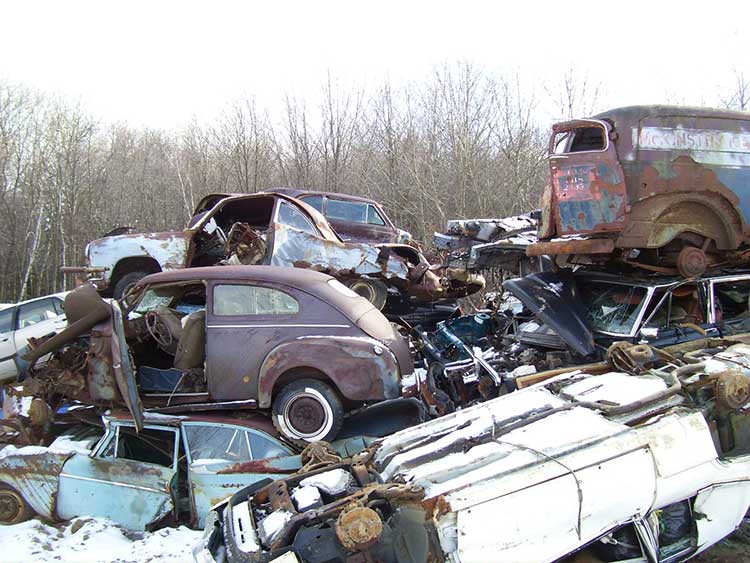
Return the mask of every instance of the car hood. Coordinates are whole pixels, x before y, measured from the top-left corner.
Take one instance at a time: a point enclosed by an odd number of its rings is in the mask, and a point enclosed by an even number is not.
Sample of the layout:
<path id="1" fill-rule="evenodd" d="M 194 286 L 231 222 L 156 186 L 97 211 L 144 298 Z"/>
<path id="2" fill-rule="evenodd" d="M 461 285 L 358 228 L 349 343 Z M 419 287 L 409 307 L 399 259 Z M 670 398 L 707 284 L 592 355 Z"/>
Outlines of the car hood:
<path id="1" fill-rule="evenodd" d="M 517 298 L 543 322 L 549 326 L 571 349 L 584 356 L 592 355 L 595 351 L 593 332 L 586 323 L 583 309 L 572 274 L 568 272 L 544 272 L 505 281 L 502 286 Z"/>

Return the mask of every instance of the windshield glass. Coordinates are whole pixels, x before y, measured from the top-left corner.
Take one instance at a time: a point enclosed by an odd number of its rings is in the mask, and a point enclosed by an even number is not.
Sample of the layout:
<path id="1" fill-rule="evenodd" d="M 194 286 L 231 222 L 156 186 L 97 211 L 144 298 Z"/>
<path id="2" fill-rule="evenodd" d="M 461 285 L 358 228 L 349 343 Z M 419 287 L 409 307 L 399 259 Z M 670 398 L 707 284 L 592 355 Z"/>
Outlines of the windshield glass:
<path id="1" fill-rule="evenodd" d="M 577 283 L 588 321 L 591 327 L 596 331 L 627 335 L 631 334 L 640 313 L 644 306 L 647 293 L 647 288 L 599 282 L 592 282 L 578 279 Z"/>
<path id="2" fill-rule="evenodd" d="M 160 306 L 168 306 L 174 298 L 174 294 L 167 294 L 163 291 L 158 291 L 153 289 L 149 289 L 145 293 L 143 297 L 138 304 L 134 311 L 141 314 L 156 309 Z"/>

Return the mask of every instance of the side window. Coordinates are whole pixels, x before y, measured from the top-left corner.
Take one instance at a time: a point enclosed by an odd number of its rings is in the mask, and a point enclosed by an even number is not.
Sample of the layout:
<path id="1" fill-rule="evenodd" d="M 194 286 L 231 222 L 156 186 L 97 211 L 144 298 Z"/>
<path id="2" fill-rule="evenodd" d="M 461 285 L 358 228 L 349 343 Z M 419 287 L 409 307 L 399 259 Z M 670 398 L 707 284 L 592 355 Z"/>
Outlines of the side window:
<path id="1" fill-rule="evenodd" d="M 279 222 L 299 230 L 306 232 L 315 236 L 319 235 L 318 231 L 302 212 L 285 202 L 281 202 L 279 209 Z"/>
<path id="2" fill-rule="evenodd" d="M 284 292 L 270 288 L 246 285 L 227 285 L 216 285 L 213 292 L 213 314 L 220 316 L 243 315 L 287 315 L 299 313 L 299 305 L 296 299 Z"/>
<path id="3" fill-rule="evenodd" d="M 55 309 L 54 300 L 50 299 L 38 301 L 19 306 L 18 323 L 18 328 L 24 328 L 51 319 L 56 318 L 58 314 Z"/>
<path id="4" fill-rule="evenodd" d="M 367 205 L 367 223 L 373 225 L 381 226 L 385 226 L 385 222 L 384 220 L 376 208 L 372 205 Z"/>
<path id="5" fill-rule="evenodd" d="M 269 437 L 267 437 L 258 433 L 250 433 L 250 440 L 253 458 L 254 459 L 262 459 L 293 455 L 290 451 L 278 442 Z"/>
<path id="6" fill-rule="evenodd" d="M 704 311 L 703 302 L 696 286 L 690 285 L 683 285 L 675 288 L 663 296 L 656 295 L 652 302 L 657 304 L 654 311 L 647 311 L 646 316 L 647 322 L 645 326 L 651 328 L 665 329 L 687 324 L 701 325 L 706 322 Z"/>
<path id="7" fill-rule="evenodd" d="M 715 317 L 718 322 L 730 320 L 736 318 L 750 317 L 750 280 L 740 280 L 717 283 L 713 285 L 714 297 L 714 307 Z"/>
<path id="8" fill-rule="evenodd" d="M 58 315 L 63 315 L 65 314 L 64 309 L 64 304 L 63 300 L 58 299 L 54 299 L 53 302 L 54 307 L 55 311 Z"/>
<path id="9" fill-rule="evenodd" d="M 138 434 L 133 426 L 117 425 L 114 437 L 101 453 L 99 457 L 124 459 L 161 465 L 167 467 L 174 467 L 175 439 L 176 431 L 164 429 L 144 428 Z"/>
<path id="10" fill-rule="evenodd" d="M 356 202 L 346 201 L 329 198 L 327 206 L 326 215 L 329 218 L 352 222 L 363 223 L 367 223 L 367 204 Z"/>
<path id="11" fill-rule="evenodd" d="M 205 424 L 186 424 L 184 428 L 192 463 L 203 463 L 227 461 L 249 461 L 253 459 L 251 454 L 249 433 L 237 427 Z"/>
<path id="12" fill-rule="evenodd" d="M 13 328 L 12 324 L 14 307 L 9 307 L 0 311 L 0 334 L 6 334 L 12 332 Z"/>
<path id="13" fill-rule="evenodd" d="M 314 208 L 318 211 L 322 213 L 323 211 L 323 196 L 319 196 L 311 196 L 302 198 L 302 201 L 307 204 Z"/>

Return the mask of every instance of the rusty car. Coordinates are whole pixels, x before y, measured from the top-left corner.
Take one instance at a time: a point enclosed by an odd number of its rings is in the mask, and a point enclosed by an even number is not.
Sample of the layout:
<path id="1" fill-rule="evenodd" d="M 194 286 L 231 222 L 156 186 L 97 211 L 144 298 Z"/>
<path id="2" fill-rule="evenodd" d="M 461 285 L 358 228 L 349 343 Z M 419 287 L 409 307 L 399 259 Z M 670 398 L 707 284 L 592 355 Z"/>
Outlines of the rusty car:
<path id="1" fill-rule="evenodd" d="M 85 249 L 86 267 L 65 267 L 66 272 L 83 274 L 105 294 L 120 298 L 140 279 L 149 273 L 224 263 L 249 265 L 256 264 L 292 267 L 321 271 L 335 276 L 382 309 L 391 290 L 422 301 L 462 297 L 482 289 L 484 281 L 480 275 L 431 265 L 417 248 L 404 244 L 368 244 L 342 241 L 322 214 L 303 201 L 279 193 L 257 193 L 253 194 L 214 194 L 206 196 L 197 206 L 185 230 L 146 234 L 119 234 L 90 242 Z"/>
<path id="2" fill-rule="evenodd" d="M 631 106 L 607 111 L 589 118 L 554 124 L 549 146 L 550 181 L 544 191 L 538 241 L 527 248 L 528 255 L 552 255 L 573 261 L 601 263 L 613 260 L 652 270 L 689 277 L 701 276 L 712 265 L 744 262 L 750 233 L 750 208 L 747 203 L 750 180 L 750 112 L 671 106 Z"/>
<path id="3" fill-rule="evenodd" d="M 0 448 L 0 524 L 15 524 L 35 516 L 47 521 L 67 520 L 80 516 L 106 517 L 131 530 L 151 529 L 170 524 L 184 523 L 200 529 L 210 508 L 225 497 L 257 482 L 295 472 L 317 455 L 313 450 L 301 455 L 299 449 L 283 441 L 267 417 L 255 413 L 242 418 L 223 415 L 174 416 L 146 414 L 143 427 L 138 431 L 130 414 L 112 413 L 102 418 L 104 431 L 97 433 L 94 426 L 80 426 L 52 442 L 49 447 L 29 446 L 18 448 L 11 445 Z M 352 437 L 334 444 L 337 449 L 319 449 L 325 456 L 349 455 L 366 446 L 370 437 Z"/>
<path id="4" fill-rule="evenodd" d="M 373 305 L 330 276 L 313 271 L 269 266 L 223 266 L 185 269 L 153 274 L 138 281 L 127 304 L 101 298 L 91 285 L 80 286 L 66 297 L 69 327 L 52 339 L 36 344 L 26 356 L 31 363 L 43 354 L 56 352 L 46 367 L 37 370 L 32 364 L 22 385 L 54 407 L 61 396 L 99 405 L 114 401 L 126 405 L 138 423 L 142 419 L 144 407 L 176 412 L 207 410 L 270 410 L 275 425 L 287 439 L 302 442 L 335 439 L 346 413 L 368 404 L 401 397 L 401 378 L 411 374 L 413 363 L 407 343 L 386 318 Z"/>
<path id="5" fill-rule="evenodd" d="M 379 243 L 408 243 L 412 238 L 410 233 L 396 227 L 383 208 L 377 201 L 366 197 L 336 192 L 326 192 L 288 188 L 275 188 L 269 191 L 291 196 L 306 203 L 323 214 L 338 235 L 346 242 Z"/>
<path id="6" fill-rule="evenodd" d="M 646 561 L 650 563 L 685 561 L 735 530 L 750 506 L 750 444 L 748 440 L 747 407 L 750 400 L 750 349 L 746 335 L 738 340 L 705 342 L 669 356 L 645 345 L 622 349 L 622 360 L 594 369 L 573 369 L 525 389 L 398 432 L 341 462 L 327 464 L 237 493 L 209 512 L 203 538 L 193 551 L 196 562 L 239 562 L 306 563 L 366 561 L 399 563 L 458 562 Z"/>

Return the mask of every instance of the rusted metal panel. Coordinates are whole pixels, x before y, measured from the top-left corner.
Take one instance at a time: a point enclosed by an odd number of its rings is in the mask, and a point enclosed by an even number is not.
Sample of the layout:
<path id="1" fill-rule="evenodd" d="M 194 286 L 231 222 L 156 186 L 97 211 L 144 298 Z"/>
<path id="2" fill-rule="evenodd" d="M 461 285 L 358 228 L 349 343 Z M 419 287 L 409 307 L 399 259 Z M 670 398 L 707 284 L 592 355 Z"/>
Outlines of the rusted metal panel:
<path id="1" fill-rule="evenodd" d="M 40 449 L 32 446 L 18 450 L 20 455 L 8 454 L 0 459 L 0 482 L 10 486 L 23 496 L 38 515 L 50 520 L 57 520 L 56 503 L 58 488 L 58 478 L 67 460 L 74 454 L 70 453 L 56 453 L 50 452 L 26 453 Z"/>
<path id="2" fill-rule="evenodd" d="M 331 337 L 310 335 L 302 336 L 291 342 L 286 343 L 269 353 L 261 366 L 258 381 L 258 398 L 261 409 L 270 407 L 272 391 L 278 378 L 297 369 L 319 366 L 346 399 L 358 401 L 390 399 L 400 396 L 400 371 L 395 357 L 380 341 L 366 337 L 353 337 L 339 336 Z"/>
<path id="3" fill-rule="evenodd" d="M 615 246 L 613 239 L 599 238 L 601 239 L 570 239 L 555 241 L 536 243 L 527 247 L 526 252 L 527 256 L 557 255 L 566 254 L 609 254 L 614 250 Z"/>
<path id="4" fill-rule="evenodd" d="M 108 285 L 111 276 L 120 261 L 131 258 L 149 258 L 155 260 L 163 270 L 167 270 L 185 267 L 188 248 L 188 237 L 184 231 L 168 231 L 168 232 L 144 234 L 133 234 L 108 237 L 93 241 L 87 246 L 87 266 L 93 272 L 101 272 L 102 282 L 101 290 Z"/>

